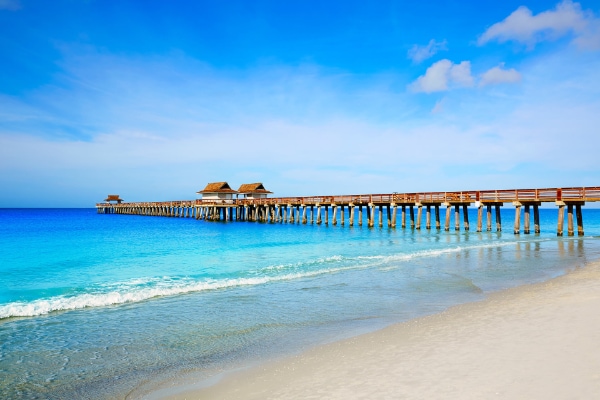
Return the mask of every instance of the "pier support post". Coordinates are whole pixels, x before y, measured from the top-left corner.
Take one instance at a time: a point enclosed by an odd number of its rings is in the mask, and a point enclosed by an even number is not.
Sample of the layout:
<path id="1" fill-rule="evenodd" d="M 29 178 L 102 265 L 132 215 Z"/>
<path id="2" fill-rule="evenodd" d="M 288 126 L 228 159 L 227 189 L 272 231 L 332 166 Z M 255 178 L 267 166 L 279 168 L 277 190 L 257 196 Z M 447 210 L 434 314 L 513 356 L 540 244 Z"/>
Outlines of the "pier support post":
<path id="1" fill-rule="evenodd" d="M 574 236 L 574 230 L 573 211 L 573 204 L 567 204 L 567 208 L 568 226 L 568 236 Z"/>
<path id="2" fill-rule="evenodd" d="M 383 207 L 381 204 L 379 207 L 378 224 L 380 228 L 383 227 Z"/>
<path id="3" fill-rule="evenodd" d="M 401 222 L 401 227 L 404 228 L 406 227 L 406 206 L 404 205 L 402 205 Z"/>
<path id="4" fill-rule="evenodd" d="M 332 205 L 332 225 L 336 226 L 337 224 L 337 207 L 336 205 Z"/>
<path id="5" fill-rule="evenodd" d="M 388 204 L 386 207 L 387 224 L 390 229 L 392 225 L 391 218 L 391 205 Z"/>
<path id="6" fill-rule="evenodd" d="M 426 208 L 426 229 L 429 230 L 431 229 L 431 205 L 427 205 Z"/>
<path id="7" fill-rule="evenodd" d="M 367 206 L 367 225 L 369 228 L 374 226 L 374 215 L 375 209 L 373 205 L 374 204 L 369 203 Z"/>
<path id="8" fill-rule="evenodd" d="M 536 204 L 533 205 L 534 221 L 534 231 L 537 235 L 538 234 L 540 233 L 540 229 L 539 210 L 539 206 Z"/>
<path id="9" fill-rule="evenodd" d="M 328 226 L 329 222 L 329 214 L 328 207 L 330 206 L 326 205 L 324 206 L 325 210 L 324 214 L 325 218 L 325 225 Z"/>
<path id="10" fill-rule="evenodd" d="M 519 236 L 520 232 L 520 225 L 521 207 L 521 203 L 517 201 L 513 202 L 514 206 L 515 204 L 515 215 L 514 230 L 514 234 Z"/>
<path id="11" fill-rule="evenodd" d="M 582 236 L 584 235 L 583 222 L 583 218 L 582 213 L 581 204 L 576 204 L 576 214 L 578 229 L 578 236 Z"/>
<path id="12" fill-rule="evenodd" d="M 479 203 L 477 205 L 477 232 L 482 232 L 483 212 L 483 204 Z"/>
<path id="13" fill-rule="evenodd" d="M 470 227 L 469 222 L 468 205 L 467 204 L 463 204 L 463 213 L 464 229 L 465 231 L 469 231 Z"/>
<path id="14" fill-rule="evenodd" d="M 490 204 L 489 203 L 486 207 L 486 229 L 487 231 L 491 231 L 492 230 L 491 225 L 492 227 L 492 205 Z"/>
<path id="15" fill-rule="evenodd" d="M 302 222 L 303 224 L 307 224 L 307 217 L 306 215 L 307 211 L 307 207 L 304 205 L 302 205 Z"/>
<path id="16" fill-rule="evenodd" d="M 396 204 L 392 204 L 392 209 L 393 207 L 392 214 L 392 228 L 395 228 L 396 226 L 397 210 L 397 206 Z"/>
<path id="17" fill-rule="evenodd" d="M 321 206 L 319 205 L 317 205 L 317 216 L 316 221 L 319 226 L 322 222 L 321 213 Z M 312 224 L 312 219 L 311 222 Z"/>
<path id="18" fill-rule="evenodd" d="M 446 202 L 445 224 L 445 231 L 449 231 L 450 229 L 450 224 L 451 208 L 451 204 L 447 203 Z"/>
<path id="19" fill-rule="evenodd" d="M 409 206 L 410 220 L 410 225 L 411 229 L 414 229 L 415 227 L 415 222 L 414 209 L 413 205 L 411 205 Z"/>
<path id="20" fill-rule="evenodd" d="M 360 226 L 362 226 L 363 220 L 363 218 L 362 205 L 359 205 L 359 209 L 358 224 Z"/>
<path id="21" fill-rule="evenodd" d="M 340 212 L 341 226 L 344 226 L 345 222 L 345 209 L 344 205 L 341 205 L 340 208 L 341 208 Z"/>
<path id="22" fill-rule="evenodd" d="M 349 224 L 351 225 L 349 226 L 354 226 L 355 207 L 351 202 L 349 205 L 350 213 L 350 217 L 349 215 L 350 220 Z"/>
<path id="23" fill-rule="evenodd" d="M 422 211 L 422 204 L 418 203 L 420 204 L 417 204 L 417 212 L 416 229 L 419 230 L 421 229 Z"/>
<path id="24" fill-rule="evenodd" d="M 437 204 L 435 206 L 435 216 L 436 230 L 440 230 L 441 229 L 440 216 L 440 206 L 441 205 Z"/>
<path id="25" fill-rule="evenodd" d="M 524 234 L 530 234 L 530 206 L 529 204 L 525 204 L 524 207 Z"/>
<path id="26" fill-rule="evenodd" d="M 459 231 L 460 229 L 460 207 L 457 203 L 455 206 L 455 231 Z"/>
<path id="27" fill-rule="evenodd" d="M 501 216 L 500 209 L 500 205 L 496 203 L 495 208 L 496 224 L 497 232 L 501 232 L 502 231 Z"/>
<path id="28" fill-rule="evenodd" d="M 556 204 L 558 207 L 558 213 L 557 232 L 557 236 L 563 236 L 564 216 L 564 209 L 565 203 L 561 201 L 557 201 Z"/>

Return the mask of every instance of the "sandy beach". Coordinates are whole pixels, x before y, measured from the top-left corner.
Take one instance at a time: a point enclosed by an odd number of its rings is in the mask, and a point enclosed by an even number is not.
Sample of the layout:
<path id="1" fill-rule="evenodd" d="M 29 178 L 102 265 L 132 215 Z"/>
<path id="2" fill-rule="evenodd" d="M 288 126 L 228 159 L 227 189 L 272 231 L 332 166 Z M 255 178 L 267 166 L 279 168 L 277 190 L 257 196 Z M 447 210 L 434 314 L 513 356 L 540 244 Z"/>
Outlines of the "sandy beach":
<path id="1" fill-rule="evenodd" d="M 229 374 L 214 385 L 203 389 L 178 389 L 171 392 L 169 398 L 176 399 L 347 399 L 351 398 L 408 399 L 438 398 L 467 399 L 505 398 L 510 399 L 594 399 L 600 391 L 600 263 L 594 263 L 547 282 L 523 286 L 493 294 L 483 301 L 453 307 L 442 313 L 401 323 L 373 333 L 314 348 L 302 354 L 248 370 Z"/>

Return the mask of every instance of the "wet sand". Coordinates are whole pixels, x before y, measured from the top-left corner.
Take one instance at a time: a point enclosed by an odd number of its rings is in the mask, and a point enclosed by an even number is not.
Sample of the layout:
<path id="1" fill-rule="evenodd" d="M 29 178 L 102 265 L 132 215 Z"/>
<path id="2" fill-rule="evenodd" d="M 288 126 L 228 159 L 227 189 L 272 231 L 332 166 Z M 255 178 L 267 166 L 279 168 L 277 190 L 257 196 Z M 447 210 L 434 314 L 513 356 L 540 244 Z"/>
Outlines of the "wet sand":
<path id="1" fill-rule="evenodd" d="M 243 371 L 227 375 L 214 385 L 206 388 L 189 390 L 181 388 L 171 391 L 168 398 L 177 399 L 361 399 L 365 398 L 390 399 L 485 399 L 494 398 L 517 399 L 590 399 L 600 395 L 600 263 L 594 263 L 547 282 L 519 287 L 490 295 L 487 300 L 453 307 L 442 313 L 401 323 L 373 333 L 314 348 L 302 354 Z"/>

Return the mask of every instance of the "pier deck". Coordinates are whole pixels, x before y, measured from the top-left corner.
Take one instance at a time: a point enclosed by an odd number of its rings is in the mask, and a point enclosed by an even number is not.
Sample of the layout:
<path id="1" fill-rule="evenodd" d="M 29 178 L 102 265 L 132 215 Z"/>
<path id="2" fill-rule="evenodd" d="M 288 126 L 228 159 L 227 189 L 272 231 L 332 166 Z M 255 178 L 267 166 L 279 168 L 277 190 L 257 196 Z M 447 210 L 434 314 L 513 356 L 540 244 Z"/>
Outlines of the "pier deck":
<path id="1" fill-rule="evenodd" d="M 567 210 L 567 235 L 574 235 L 574 222 L 576 218 L 578 235 L 584 235 L 581 208 L 587 202 L 600 202 L 600 187 L 570 187 L 564 188 L 526 189 L 404 193 L 293 197 L 280 197 L 253 199 L 210 200 L 203 199 L 155 202 L 120 202 L 116 204 L 108 202 L 95 204 L 99 213 L 130 214 L 152 216 L 184 217 L 208 220 L 249 221 L 329 224 L 330 215 L 332 225 L 345 224 L 346 216 L 350 226 L 363 224 L 363 207 L 367 214 L 367 225 L 372 228 L 376 223 L 376 211 L 378 211 L 377 225 L 382 226 L 385 213 L 388 227 L 396 228 L 397 210 L 401 208 L 401 227 L 406 227 L 407 208 L 410 216 L 410 228 L 421 229 L 422 211 L 426 211 L 426 229 L 431 229 L 432 207 L 435 214 L 435 229 L 441 229 L 440 207 L 446 207 L 444 229 L 450 231 L 450 216 L 454 207 L 455 230 L 460 230 L 460 213 L 462 208 L 464 230 L 469 230 L 468 207 L 473 205 L 478 209 L 477 232 L 483 231 L 483 212 L 486 208 L 486 231 L 492 231 L 492 208 L 495 208 L 496 230 L 501 231 L 500 207 L 509 202 L 515 207 L 514 233 L 519 234 L 521 230 L 521 207 L 524 207 L 524 234 L 530 234 L 530 214 L 533 209 L 534 233 L 540 233 L 538 207 L 543 203 L 554 203 L 558 208 L 557 236 L 563 236 L 565 206 Z M 415 207 L 418 213 L 415 219 Z"/>

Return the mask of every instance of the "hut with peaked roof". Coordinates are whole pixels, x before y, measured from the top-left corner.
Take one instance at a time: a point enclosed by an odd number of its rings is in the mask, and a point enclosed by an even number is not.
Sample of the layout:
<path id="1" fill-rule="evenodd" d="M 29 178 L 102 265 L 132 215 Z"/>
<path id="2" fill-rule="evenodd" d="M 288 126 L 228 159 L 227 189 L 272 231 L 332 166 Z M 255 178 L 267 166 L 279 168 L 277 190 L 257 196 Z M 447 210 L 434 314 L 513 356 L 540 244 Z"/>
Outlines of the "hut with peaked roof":
<path id="1" fill-rule="evenodd" d="M 233 200 L 233 195 L 239 193 L 232 189 L 227 182 L 214 182 L 212 183 L 208 183 L 205 188 L 196 193 L 202 195 L 202 200 L 214 200 L 229 201 Z"/>
<path id="2" fill-rule="evenodd" d="M 262 183 L 250 183 L 248 184 L 243 184 L 239 187 L 238 192 L 242 196 L 247 199 L 251 199 L 266 198 L 268 194 L 274 193 L 273 192 L 266 190 Z"/>
<path id="3" fill-rule="evenodd" d="M 105 200 L 103 201 L 110 203 L 114 202 L 113 201 L 119 204 L 123 201 L 118 194 L 109 194 Z"/>

